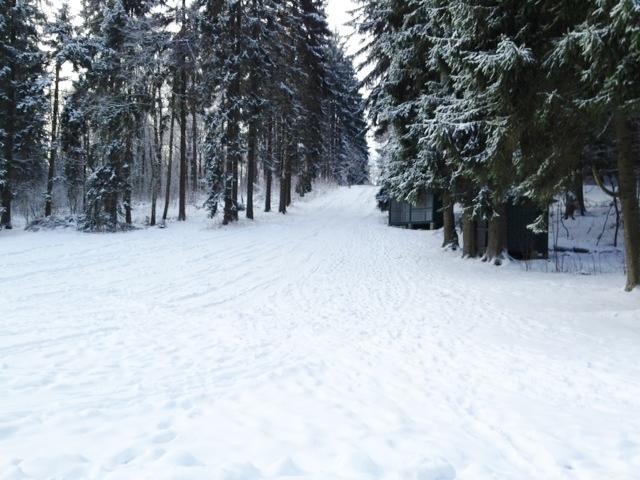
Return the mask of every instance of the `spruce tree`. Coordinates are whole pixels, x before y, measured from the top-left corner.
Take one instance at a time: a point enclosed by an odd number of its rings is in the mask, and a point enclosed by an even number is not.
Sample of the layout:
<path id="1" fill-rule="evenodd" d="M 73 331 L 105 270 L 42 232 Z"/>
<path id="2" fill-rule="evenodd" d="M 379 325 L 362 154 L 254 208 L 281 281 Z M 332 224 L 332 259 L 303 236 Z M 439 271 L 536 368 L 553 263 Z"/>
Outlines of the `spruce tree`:
<path id="1" fill-rule="evenodd" d="M 331 38 L 325 49 L 327 72 L 327 97 L 323 106 L 323 110 L 325 129 L 323 140 L 326 144 L 323 149 L 324 161 L 318 167 L 324 170 L 325 178 L 335 180 L 340 184 L 347 185 L 362 184 L 368 180 L 369 151 L 366 137 L 367 127 L 365 116 L 365 104 L 359 90 L 360 86 L 353 65 L 353 59 L 345 54 L 344 48 L 339 38 Z"/>
<path id="2" fill-rule="evenodd" d="M 60 97 L 59 88 L 61 79 L 60 75 L 62 66 L 66 61 L 68 56 L 67 49 L 73 46 L 74 38 L 74 34 L 70 16 L 68 4 L 64 3 L 56 14 L 54 21 L 47 26 L 47 34 L 48 38 L 46 43 L 50 50 L 49 54 L 53 64 L 54 75 L 53 82 L 52 100 L 53 106 L 51 116 L 51 137 L 49 149 L 49 159 L 47 183 L 47 190 L 45 202 L 45 216 L 49 216 L 52 214 L 54 181 L 56 172 L 56 163 L 58 151 L 58 124 Z"/>
<path id="3" fill-rule="evenodd" d="M 303 110 L 301 131 L 303 148 L 297 190 L 302 195 L 312 190 L 312 182 L 315 177 L 320 163 L 323 147 L 322 125 L 323 121 L 322 101 L 327 93 L 326 83 L 327 67 L 325 63 L 326 49 L 329 40 L 329 34 L 323 2 L 319 0 L 300 0 L 299 11 L 303 27 L 299 41 L 299 60 L 303 73 L 302 84 L 299 89 L 301 98 L 301 106 Z"/>
<path id="4" fill-rule="evenodd" d="M 632 290 L 640 284 L 640 208 L 638 201 L 636 166 L 633 151 L 633 138 L 640 112 L 640 66 L 636 60 L 640 55 L 640 9 L 634 0 L 602 0 L 589 2 L 581 8 L 586 13 L 584 21 L 573 26 L 569 32 L 561 37 L 549 59 L 550 66 L 572 75 L 572 71 L 577 70 L 580 88 L 573 90 L 573 102 L 582 114 L 599 124 L 609 128 L 616 144 L 619 192 L 625 226 L 625 255 L 627 279 L 626 290 Z"/>
<path id="5" fill-rule="evenodd" d="M 37 2 L 30 0 L 3 0 L 0 4 L 0 213 L 0 228 L 12 228 L 12 202 L 21 184 L 31 182 L 32 189 L 39 182 L 43 167 L 45 140 L 45 128 L 48 104 L 45 92 L 47 77 L 45 72 L 46 56 L 42 50 L 40 33 L 44 19 Z"/>

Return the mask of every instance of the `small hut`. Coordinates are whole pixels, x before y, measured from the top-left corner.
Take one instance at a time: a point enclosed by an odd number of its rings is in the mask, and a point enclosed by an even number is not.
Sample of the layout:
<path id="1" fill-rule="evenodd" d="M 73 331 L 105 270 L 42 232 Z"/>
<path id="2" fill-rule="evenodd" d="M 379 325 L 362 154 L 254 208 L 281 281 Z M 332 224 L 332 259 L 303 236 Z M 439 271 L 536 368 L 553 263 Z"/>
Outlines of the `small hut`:
<path id="1" fill-rule="evenodd" d="M 389 226 L 395 226 L 416 229 L 434 229 L 441 228 L 443 223 L 442 212 L 442 203 L 440 197 L 432 191 L 426 191 L 419 194 L 416 202 L 412 203 L 391 198 L 389 200 Z"/>

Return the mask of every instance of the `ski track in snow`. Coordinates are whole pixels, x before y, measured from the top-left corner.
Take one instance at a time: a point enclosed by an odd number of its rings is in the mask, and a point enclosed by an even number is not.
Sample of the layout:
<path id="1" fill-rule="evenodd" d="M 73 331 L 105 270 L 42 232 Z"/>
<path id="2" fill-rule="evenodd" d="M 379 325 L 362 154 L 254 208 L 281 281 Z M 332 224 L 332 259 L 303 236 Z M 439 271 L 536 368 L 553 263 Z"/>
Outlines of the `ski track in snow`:
<path id="1" fill-rule="evenodd" d="M 373 186 L 335 189 L 296 205 L 287 216 L 263 213 L 256 222 L 221 228 L 197 215 L 184 224 L 112 235 L 71 232 L 1 232 L 0 246 L 0 479 L 397 479 L 419 480 L 498 479 L 637 479 L 640 468 L 640 296 L 622 292 L 623 278 L 617 274 L 592 277 L 524 272 L 515 264 L 496 268 L 440 251 L 440 233 L 389 228 L 375 206 Z"/>

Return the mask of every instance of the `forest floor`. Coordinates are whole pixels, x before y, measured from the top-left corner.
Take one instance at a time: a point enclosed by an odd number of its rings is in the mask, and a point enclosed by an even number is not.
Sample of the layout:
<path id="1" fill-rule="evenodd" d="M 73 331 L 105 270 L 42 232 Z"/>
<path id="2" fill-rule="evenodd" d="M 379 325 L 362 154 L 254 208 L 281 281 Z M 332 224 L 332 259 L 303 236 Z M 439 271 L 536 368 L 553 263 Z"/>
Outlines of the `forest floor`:
<path id="1" fill-rule="evenodd" d="M 640 293 L 624 294 L 622 274 L 582 275 L 527 271 L 513 262 L 497 268 L 440 249 L 441 233 L 387 228 L 386 217 L 375 209 L 374 187 L 337 188 L 297 203 L 286 217 L 274 213 L 224 228 L 194 210 L 186 223 L 119 234 L 84 234 L 72 230 L 0 233 L 0 479 L 204 479 L 209 480 L 300 479 L 409 480 L 558 479 L 633 480 L 640 472 Z"/>

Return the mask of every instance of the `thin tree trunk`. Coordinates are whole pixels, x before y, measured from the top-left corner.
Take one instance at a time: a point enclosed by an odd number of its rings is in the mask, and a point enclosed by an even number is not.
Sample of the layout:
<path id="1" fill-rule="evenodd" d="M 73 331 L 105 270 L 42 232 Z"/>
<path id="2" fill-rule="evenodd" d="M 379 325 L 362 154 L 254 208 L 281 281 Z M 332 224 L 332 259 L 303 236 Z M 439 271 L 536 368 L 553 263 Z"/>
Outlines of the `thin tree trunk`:
<path id="1" fill-rule="evenodd" d="M 504 256 L 504 252 L 506 248 L 507 224 L 505 204 L 501 204 L 496 207 L 494 213 L 489 221 L 487 249 L 483 258 L 484 261 L 492 262 L 496 265 L 500 265 Z"/>
<path id="2" fill-rule="evenodd" d="M 83 137 L 84 160 L 83 164 L 82 193 L 82 210 L 85 211 L 87 207 L 87 177 L 88 165 L 90 157 L 90 137 L 88 132 L 86 132 Z"/>
<path id="3" fill-rule="evenodd" d="M 292 165 L 294 157 L 292 153 L 293 148 L 294 148 L 292 144 L 289 144 L 290 151 L 288 152 L 287 159 L 285 166 L 285 197 L 286 207 L 290 206 L 292 202 L 292 173 L 293 165 Z"/>
<path id="4" fill-rule="evenodd" d="M 271 212 L 271 206 L 272 186 L 273 174 L 271 168 L 267 167 L 265 174 L 266 179 L 265 180 L 266 186 L 265 203 L 265 207 L 264 212 Z"/>
<path id="5" fill-rule="evenodd" d="M 125 221 L 127 225 L 132 225 L 132 207 L 131 209 L 132 196 L 131 175 L 133 159 L 132 146 L 132 140 L 131 133 L 128 133 L 126 141 L 125 160 L 125 164 L 123 167 L 123 175 L 126 180 L 125 190 L 123 196 L 125 211 Z"/>
<path id="6" fill-rule="evenodd" d="M 626 290 L 631 291 L 640 285 L 640 209 L 636 192 L 637 184 L 634 169 L 634 160 L 632 150 L 632 143 L 630 127 L 626 117 L 623 113 L 618 111 L 615 115 L 615 123 L 617 142 L 617 161 L 619 176 L 619 190 L 624 227 L 626 271 L 627 275 Z"/>
<path id="7" fill-rule="evenodd" d="M 442 196 L 443 206 L 443 229 L 444 233 L 443 246 L 445 248 L 450 248 L 453 250 L 457 250 L 459 243 L 458 236 L 455 225 L 454 204 L 455 203 L 453 195 L 448 192 L 443 192 Z"/>
<path id="8" fill-rule="evenodd" d="M 186 154 L 187 146 L 186 129 L 187 117 L 186 94 L 186 70 L 184 53 L 181 53 L 180 91 L 179 93 L 180 97 L 180 157 L 179 180 L 179 208 L 178 221 L 186 221 L 186 195 L 187 173 L 187 163 Z M 183 0 L 183 30 L 184 28 L 184 11 L 185 5 Z"/>
<path id="9" fill-rule="evenodd" d="M 49 156 L 49 162 L 47 188 L 47 193 L 45 205 L 45 216 L 49 217 L 52 213 L 52 198 L 54 182 L 56 158 L 57 152 L 57 131 L 59 107 L 59 87 L 61 66 L 59 61 L 56 61 L 55 68 L 53 103 L 51 134 L 51 142 Z"/>
<path id="10" fill-rule="evenodd" d="M 249 220 L 254 218 L 253 203 L 253 194 L 255 177 L 257 142 L 257 127 L 254 120 L 252 119 L 249 126 L 248 139 L 247 166 L 247 197 L 246 216 Z"/>
<path id="11" fill-rule="evenodd" d="M 16 100 L 14 88 L 9 88 L 9 97 L 7 100 L 7 110 L 6 112 L 8 120 L 5 135 L 3 140 L 5 152 L 5 172 L 4 183 L 0 183 L 0 202 L 1 200 L 0 228 L 12 229 L 11 211 L 13 195 L 11 188 L 13 181 L 13 162 L 14 164 L 13 152 L 15 137 L 15 127 L 14 122 L 16 114 Z M 13 65 L 9 65 L 9 84 L 14 85 L 15 79 L 15 69 Z M 15 44 L 16 35 L 11 21 L 9 34 L 11 44 Z M 9 1 L 9 8 L 15 8 L 15 1 Z"/>
<path id="12" fill-rule="evenodd" d="M 12 228 L 11 219 L 11 208 L 12 194 L 8 184 L 3 185 L 5 186 L 0 186 L 0 197 L 2 208 L 2 213 L 0 216 L 0 228 L 10 229 Z M 10 160 L 9 156 L 6 156 L 7 160 Z M 8 177 L 9 171 L 7 171 L 7 179 Z"/>
<path id="13" fill-rule="evenodd" d="M 576 172 L 574 179 L 574 192 L 578 205 L 579 211 L 581 216 L 586 216 L 586 210 L 584 192 L 584 185 L 583 170 L 582 165 Z"/>
<path id="14" fill-rule="evenodd" d="M 286 214 L 287 210 L 286 195 L 286 174 L 288 159 L 284 145 L 285 142 L 283 132 L 282 132 L 279 140 L 280 140 L 279 150 L 280 156 L 280 183 L 279 206 L 279 213 Z"/>
<path id="15" fill-rule="evenodd" d="M 238 209 L 239 201 L 238 203 L 239 180 L 239 172 L 240 154 L 239 152 L 236 154 L 234 154 L 233 167 L 232 193 L 233 204 L 235 207 L 232 212 L 234 221 L 238 221 Z M 235 148 L 241 148 L 238 141 Z"/>
<path id="16" fill-rule="evenodd" d="M 198 190 L 198 176 L 197 143 L 197 137 L 198 133 L 197 126 L 197 121 L 196 100 L 194 97 L 191 111 L 192 119 L 192 147 L 191 170 L 192 192 L 193 190 L 194 199 L 197 194 Z"/>
<path id="17" fill-rule="evenodd" d="M 240 113 L 238 103 L 241 93 L 240 76 L 241 71 L 236 71 L 229 88 L 230 110 L 227 129 L 227 149 L 225 165 L 225 202 L 223 220 L 223 224 L 227 224 L 238 219 L 237 204 L 237 190 L 238 168 L 240 153 L 239 129 L 240 117 Z M 240 55 L 241 15 L 241 6 L 240 2 L 236 2 L 233 7 L 233 12 L 230 19 L 230 27 L 233 32 L 235 45 L 234 46 L 234 52 L 237 59 Z M 238 65 L 234 66 L 239 70 Z"/>
<path id="18" fill-rule="evenodd" d="M 154 104 L 158 105 L 154 110 L 153 114 L 154 118 L 154 137 L 155 154 L 152 165 L 152 175 L 151 184 L 152 194 L 151 211 L 150 226 L 156 226 L 157 198 L 159 194 L 160 186 L 160 173 L 162 162 L 163 125 L 162 116 L 162 97 L 161 90 L 159 87 L 155 93 L 154 91 Z M 157 92 L 157 101 L 155 96 Z"/>
<path id="19" fill-rule="evenodd" d="M 268 136 L 266 140 L 267 144 L 267 148 L 266 161 L 264 164 L 264 171 L 266 188 L 265 199 L 265 205 L 264 212 L 271 212 L 272 181 L 273 177 L 273 172 L 272 168 L 273 162 L 272 153 L 273 144 L 272 131 L 274 130 L 270 126 L 267 132 Z"/>
<path id="20" fill-rule="evenodd" d="M 166 222 L 170 200 L 170 195 L 172 171 L 173 150 L 174 128 L 175 119 L 174 112 L 175 99 L 175 95 L 172 95 L 170 105 L 170 113 L 171 117 L 169 137 L 169 149 L 167 171 L 165 194 L 165 202 L 162 220 L 163 220 L 163 224 Z"/>
<path id="21" fill-rule="evenodd" d="M 477 222 L 472 217 L 471 213 L 465 208 L 462 219 L 463 241 L 463 257 L 474 258 L 478 256 L 477 235 Z"/>
<path id="22" fill-rule="evenodd" d="M 235 158 L 238 152 L 232 150 L 237 149 L 238 123 L 237 115 L 232 114 L 228 122 L 227 129 L 228 144 L 226 152 L 224 179 L 224 205 L 223 224 L 226 225 L 235 220 L 234 211 L 237 205 L 234 201 L 233 189 L 234 177 L 234 170 Z"/>

